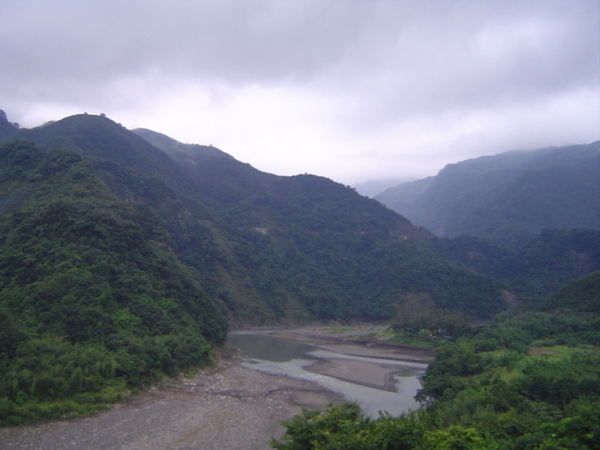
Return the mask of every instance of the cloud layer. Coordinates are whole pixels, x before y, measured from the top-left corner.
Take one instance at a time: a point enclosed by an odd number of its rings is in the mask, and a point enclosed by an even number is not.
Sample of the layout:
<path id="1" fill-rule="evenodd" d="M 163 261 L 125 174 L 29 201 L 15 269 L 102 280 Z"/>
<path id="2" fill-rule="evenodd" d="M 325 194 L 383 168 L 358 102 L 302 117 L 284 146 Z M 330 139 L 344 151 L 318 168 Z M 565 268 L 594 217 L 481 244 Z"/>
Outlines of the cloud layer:
<path id="1" fill-rule="evenodd" d="M 280 174 L 311 172 L 348 183 L 374 178 L 432 175 L 448 162 L 507 150 L 589 142 L 600 138 L 600 4 L 595 0 L 460 1 L 322 0 L 238 0 L 172 1 L 114 0 L 66 1 L 25 0 L 3 3 L 0 19 L 0 106 L 12 120 L 28 127 L 79 112 L 104 113 L 127 127 L 149 127 L 185 142 L 212 144 L 259 169 Z"/>

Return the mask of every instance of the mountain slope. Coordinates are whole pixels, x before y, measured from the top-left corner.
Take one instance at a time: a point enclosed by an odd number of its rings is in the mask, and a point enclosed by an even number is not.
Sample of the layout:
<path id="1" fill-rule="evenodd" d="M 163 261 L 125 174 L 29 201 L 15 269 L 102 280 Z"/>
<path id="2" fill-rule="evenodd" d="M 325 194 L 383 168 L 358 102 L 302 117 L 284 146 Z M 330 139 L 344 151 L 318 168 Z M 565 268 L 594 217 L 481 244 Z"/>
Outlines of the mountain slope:
<path id="1" fill-rule="evenodd" d="M 538 309 L 545 311 L 549 311 L 561 309 L 569 309 L 580 312 L 595 313 L 597 318 L 600 311 L 600 269 L 586 276 L 576 280 L 566 285 L 554 294 L 545 302 L 540 305 Z"/>
<path id="2" fill-rule="evenodd" d="M 308 175 L 280 177 L 262 172 L 223 154 L 199 154 L 194 145 L 176 144 L 146 130 L 143 134 L 166 151 L 175 147 L 188 153 L 194 164 L 185 164 L 185 158 L 178 157 L 185 165 L 186 174 L 208 195 L 216 201 L 229 226 L 236 226 L 239 244 L 230 248 L 233 260 L 242 264 L 233 264 L 230 270 L 238 270 L 248 280 L 242 285 L 229 281 L 224 295 L 234 309 L 247 309 L 247 305 L 237 304 L 230 299 L 243 295 L 249 298 L 262 297 L 277 316 L 302 305 L 310 317 L 349 319 L 355 317 L 383 319 L 393 316 L 406 299 L 415 295 L 429 297 L 434 305 L 450 304 L 460 297 L 465 302 L 459 307 L 473 314 L 490 314 L 503 308 L 499 285 L 454 265 L 432 250 L 425 242 L 432 238 L 430 233 L 413 225 L 377 202 L 360 196 L 353 190 L 325 178 Z M 444 267 L 449 278 L 471 280 L 478 288 L 468 295 L 469 288 L 459 282 L 453 284 L 435 274 L 434 267 Z M 195 252 L 187 239 L 185 248 L 181 248 L 189 264 L 199 266 L 194 260 Z M 379 258 L 372 257 L 371 251 L 376 251 Z M 247 289 L 250 284 L 255 288 L 253 293 Z"/>
<path id="3" fill-rule="evenodd" d="M 325 178 L 314 176 L 281 177 L 259 171 L 214 148 L 177 143 L 166 136 L 146 130 L 143 134 L 169 151 L 178 150 L 177 162 L 160 149 L 105 117 L 84 115 L 70 117 L 30 130 L 19 130 L 14 136 L 34 141 L 45 151 L 60 147 L 77 151 L 120 202 L 145 207 L 163 219 L 164 230 L 177 257 L 193 271 L 194 276 L 210 297 L 221 299 L 227 305 L 230 323 L 278 323 L 293 320 L 369 318 L 384 319 L 392 317 L 409 298 L 425 298 L 430 306 L 456 307 L 472 315 L 487 316 L 504 309 L 500 285 L 449 261 L 427 243 L 431 235 L 375 201 L 358 195 L 355 191 Z"/>
<path id="4" fill-rule="evenodd" d="M 146 383 L 163 374 L 175 374 L 182 369 L 209 363 L 211 347 L 225 340 L 227 329 L 224 306 L 207 296 L 193 276 L 172 251 L 161 218 L 144 204 L 125 203 L 114 197 L 81 156 L 69 150 L 41 151 L 27 141 L 15 141 L 0 146 L 0 374 L 0 425 L 76 411 L 89 411 L 95 404 L 115 400 L 126 387 Z"/>
<path id="5" fill-rule="evenodd" d="M 188 177 L 194 181 L 198 189 L 214 200 L 214 207 L 227 209 L 259 191 L 264 192 L 265 184 L 278 178 L 278 176 L 259 171 L 249 164 L 241 162 L 224 152 L 214 147 L 194 144 L 183 144 L 163 134 L 145 129 L 137 129 L 132 131 L 169 155 L 178 163 L 180 168 Z"/>
<path id="6" fill-rule="evenodd" d="M 477 272 L 499 281 L 506 286 L 520 303 L 539 303 L 566 284 L 600 269 L 600 230 L 592 229 L 547 229 L 516 251 L 500 247 L 480 238 L 465 236 L 435 240 L 433 244 L 444 255 L 457 263 L 462 264 Z"/>
<path id="7" fill-rule="evenodd" d="M 401 214 L 441 236 L 454 236 L 468 234 L 489 239 L 499 245 L 516 248 L 535 236 L 544 228 L 600 228 L 600 142 L 586 145 L 543 149 L 530 152 L 512 152 L 478 158 L 448 165 L 435 177 L 391 188 L 375 197 Z"/>
<path id="8" fill-rule="evenodd" d="M 163 134 L 144 128 L 130 130 L 156 147 L 162 150 L 178 163 L 183 166 L 194 166 L 203 160 L 213 158 L 223 158 L 231 160 L 234 159 L 232 156 L 212 146 L 208 146 L 196 144 L 184 144 Z"/>

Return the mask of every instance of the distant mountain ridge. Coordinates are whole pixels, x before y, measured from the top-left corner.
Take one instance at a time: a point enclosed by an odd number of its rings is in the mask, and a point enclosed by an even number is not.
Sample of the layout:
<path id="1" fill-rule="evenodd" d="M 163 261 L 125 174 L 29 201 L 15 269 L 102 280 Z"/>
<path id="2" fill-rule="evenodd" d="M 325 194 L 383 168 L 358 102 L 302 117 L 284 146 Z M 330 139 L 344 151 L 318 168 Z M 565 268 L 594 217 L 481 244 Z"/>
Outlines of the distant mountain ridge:
<path id="1" fill-rule="evenodd" d="M 457 236 L 465 234 L 486 238 L 497 244 L 516 248 L 534 237 L 545 228 L 600 228 L 600 140 L 591 144 L 549 148 L 532 151 L 517 151 L 482 157 L 448 165 L 435 176 L 390 188 L 375 197 L 380 201 L 417 224 L 424 226 L 440 236 Z"/>
<path id="2" fill-rule="evenodd" d="M 184 144 L 163 134 L 144 128 L 138 128 L 131 131 L 166 153 L 173 159 L 181 165 L 188 164 L 195 165 L 207 159 L 214 158 L 234 159 L 232 156 L 210 145 L 209 146 L 196 144 Z"/>
<path id="3" fill-rule="evenodd" d="M 204 192 L 215 201 L 213 206 L 220 210 L 227 210 L 231 204 L 234 204 L 244 199 L 249 195 L 257 195 L 257 192 L 264 192 L 265 184 L 269 181 L 275 180 L 278 176 L 260 171 L 248 164 L 239 161 L 230 155 L 212 146 L 193 144 L 183 144 L 165 135 L 146 129 L 137 129 L 132 131 L 165 152 L 178 163 L 180 169 L 188 178 L 193 180 L 199 189 Z"/>
<path id="4" fill-rule="evenodd" d="M 396 186 L 403 183 L 409 182 L 414 180 L 414 177 L 411 178 L 407 177 L 405 178 L 399 178 L 377 179 L 369 180 L 362 182 L 354 184 L 353 187 L 362 195 L 367 196 L 373 198 L 378 194 L 382 192 L 391 187 Z"/>

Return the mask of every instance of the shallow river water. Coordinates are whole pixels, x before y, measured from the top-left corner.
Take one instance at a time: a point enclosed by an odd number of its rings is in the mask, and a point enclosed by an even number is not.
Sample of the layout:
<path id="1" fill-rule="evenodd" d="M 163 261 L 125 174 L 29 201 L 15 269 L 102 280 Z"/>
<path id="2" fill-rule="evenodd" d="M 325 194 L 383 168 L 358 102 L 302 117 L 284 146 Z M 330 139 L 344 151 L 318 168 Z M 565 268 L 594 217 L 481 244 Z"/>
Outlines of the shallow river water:
<path id="1" fill-rule="evenodd" d="M 272 338 L 258 332 L 236 332 L 229 335 L 230 343 L 239 348 L 244 359 L 243 365 L 256 370 L 283 375 L 315 382 L 329 390 L 342 394 L 347 401 L 356 401 L 367 415 L 377 417 L 380 411 L 396 416 L 406 411 L 418 409 L 421 405 L 414 400 L 417 390 L 421 388 L 419 377 L 425 373 L 426 364 L 414 363 L 392 359 L 372 358 L 343 354 L 301 343 Z M 311 371 L 310 367 L 324 361 L 339 365 L 363 363 L 364 376 L 368 378 L 369 367 L 382 366 L 389 367 L 389 372 L 392 377 L 392 390 L 379 389 Z"/>

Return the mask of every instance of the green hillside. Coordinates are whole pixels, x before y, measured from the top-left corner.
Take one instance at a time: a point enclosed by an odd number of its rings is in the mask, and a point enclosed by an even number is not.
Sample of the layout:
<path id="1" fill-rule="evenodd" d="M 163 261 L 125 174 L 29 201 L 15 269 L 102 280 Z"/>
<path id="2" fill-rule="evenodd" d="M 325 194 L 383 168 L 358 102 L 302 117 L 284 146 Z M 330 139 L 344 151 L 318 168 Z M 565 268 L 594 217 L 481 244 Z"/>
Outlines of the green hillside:
<path id="1" fill-rule="evenodd" d="M 433 244 L 444 256 L 477 272 L 499 281 L 508 289 L 519 303 L 538 303 L 567 283 L 600 269 L 600 229 L 545 229 L 536 237 L 517 250 L 513 250 L 500 247 L 480 238 L 465 236 L 435 240 Z"/>
<path id="2" fill-rule="evenodd" d="M 439 307 L 453 307 L 477 316 L 488 316 L 504 309 L 499 284 L 455 265 L 440 255 L 428 244 L 432 236 L 428 231 L 414 226 L 407 220 L 373 200 L 358 195 L 354 190 L 326 178 L 310 175 L 282 177 L 262 172 L 214 149 L 209 153 L 198 146 L 179 144 L 178 149 L 186 151 L 195 164 L 182 164 L 186 174 L 217 207 L 236 243 L 226 249 L 231 259 L 229 271 L 246 280 L 243 286 L 229 282 L 224 291 L 225 299 L 238 316 L 257 314 L 254 320 L 277 319 L 301 308 L 303 317 L 326 319 L 390 319 L 407 299 L 414 296 L 424 296 Z M 188 238 L 180 250 L 186 262 L 203 270 L 194 257 L 198 254 Z M 168 151 L 175 147 L 174 143 L 146 130 L 143 135 Z M 259 301 L 250 307 L 248 302 L 234 302 L 239 296 Z"/>
<path id="3" fill-rule="evenodd" d="M 20 130 L 13 136 L 34 141 L 41 149 L 64 148 L 78 152 L 120 201 L 143 205 L 162 217 L 166 232 L 179 259 L 192 269 L 198 281 L 209 295 L 227 303 L 230 323 L 283 323 L 290 320 L 373 318 L 390 319 L 409 297 L 424 296 L 434 305 L 448 307 L 452 304 L 467 313 L 488 316 L 504 309 L 499 284 L 449 262 L 426 244 L 431 235 L 375 201 L 364 198 L 350 188 L 318 176 L 280 177 L 262 172 L 212 147 L 182 144 L 149 130 L 137 132 L 161 146 L 162 150 L 105 117 L 88 115 L 77 115 L 30 130 Z"/>
<path id="4" fill-rule="evenodd" d="M 548 301 L 541 304 L 538 309 L 544 310 L 565 309 L 569 309 L 586 313 L 592 313 L 597 316 L 600 311 L 600 269 L 586 276 L 578 279 L 567 284 L 551 296 Z"/>
<path id="5" fill-rule="evenodd" d="M 27 141 L 14 141 L 0 147 L 0 308 L 1 312 L 0 421 L 11 423 L 92 408 L 92 404 L 115 400 L 126 386 L 135 386 L 165 374 L 174 374 L 183 369 L 209 363 L 211 347 L 225 340 L 227 329 L 224 306 L 207 297 L 191 273 L 174 255 L 162 219 L 145 206 L 118 201 L 94 174 L 89 164 L 76 153 L 68 150 L 41 151 Z"/>
<path id="6" fill-rule="evenodd" d="M 547 228 L 600 228 L 600 141 L 586 145 L 548 148 L 529 152 L 511 152 L 464 161 L 446 166 L 437 176 L 391 188 L 375 197 L 416 224 L 424 226 L 440 236 L 453 237 L 466 234 L 488 239 L 498 245 L 515 250 Z"/>

